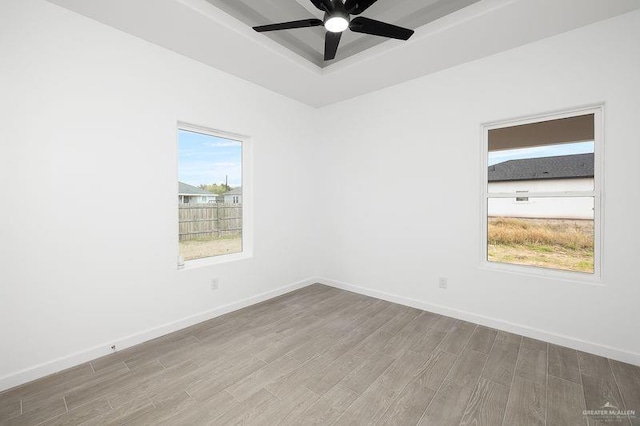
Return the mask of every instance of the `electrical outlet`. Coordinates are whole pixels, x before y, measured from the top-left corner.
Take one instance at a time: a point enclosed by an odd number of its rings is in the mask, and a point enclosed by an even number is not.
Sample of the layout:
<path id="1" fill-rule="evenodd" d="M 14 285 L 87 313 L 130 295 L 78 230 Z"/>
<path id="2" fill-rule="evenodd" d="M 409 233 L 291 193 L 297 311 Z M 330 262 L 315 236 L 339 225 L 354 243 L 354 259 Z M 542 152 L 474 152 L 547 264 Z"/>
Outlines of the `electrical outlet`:
<path id="1" fill-rule="evenodd" d="M 439 288 L 443 289 L 447 289 L 448 286 L 447 279 L 446 277 L 440 277 L 439 280 Z"/>
<path id="2" fill-rule="evenodd" d="M 211 281 L 211 290 L 213 291 L 218 290 L 219 286 L 219 279 L 217 278 L 212 278 Z"/>

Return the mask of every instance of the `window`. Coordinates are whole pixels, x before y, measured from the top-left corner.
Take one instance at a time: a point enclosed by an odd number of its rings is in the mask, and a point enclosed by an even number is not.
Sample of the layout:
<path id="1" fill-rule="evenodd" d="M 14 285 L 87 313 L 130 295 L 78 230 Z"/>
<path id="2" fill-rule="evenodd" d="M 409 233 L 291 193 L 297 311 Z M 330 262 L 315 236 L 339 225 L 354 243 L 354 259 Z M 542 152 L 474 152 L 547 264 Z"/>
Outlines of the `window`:
<path id="1" fill-rule="evenodd" d="M 227 199 L 238 199 L 243 190 L 243 180 L 247 143 L 246 138 L 201 128 L 184 124 L 178 126 L 178 239 L 179 267 L 185 262 L 235 255 L 245 252 L 246 238 L 245 205 L 240 201 L 232 205 Z"/>
<path id="2" fill-rule="evenodd" d="M 555 274 L 573 278 L 578 277 L 597 281 L 601 274 L 601 168 L 599 164 L 602 147 L 602 109 L 598 107 L 538 118 L 484 125 L 483 194 L 482 256 L 483 263 L 492 267 L 550 275 Z"/>
<path id="3" fill-rule="evenodd" d="M 529 201 L 529 198 L 527 197 L 520 196 L 515 198 L 515 202 L 520 203 L 524 203 Z M 528 191 L 516 191 L 516 193 L 528 193 Z"/>

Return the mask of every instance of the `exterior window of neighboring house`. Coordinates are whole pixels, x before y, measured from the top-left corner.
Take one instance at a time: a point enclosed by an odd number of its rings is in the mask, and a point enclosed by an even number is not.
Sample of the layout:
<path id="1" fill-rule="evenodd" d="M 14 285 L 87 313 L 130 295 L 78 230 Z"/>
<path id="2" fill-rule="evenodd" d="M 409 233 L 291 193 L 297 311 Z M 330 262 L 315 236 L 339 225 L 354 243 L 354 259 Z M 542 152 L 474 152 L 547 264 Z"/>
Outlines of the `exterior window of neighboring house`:
<path id="1" fill-rule="evenodd" d="M 601 196 L 602 176 L 602 107 L 595 107 L 541 117 L 484 125 L 483 194 L 482 261 L 487 267 L 591 281 L 600 281 L 602 276 L 601 254 L 602 216 Z"/>
<path id="2" fill-rule="evenodd" d="M 520 197 L 516 197 L 515 200 L 516 202 L 521 203 L 528 202 L 529 200 L 529 198 L 528 197 L 518 196 Z M 528 191 L 516 191 L 516 193 L 528 193 Z"/>
<path id="3" fill-rule="evenodd" d="M 248 139 L 238 136 L 185 124 L 178 125 L 178 267 L 201 264 L 208 259 L 233 259 L 247 254 L 247 241 L 246 205 L 240 202 L 233 205 L 222 202 L 228 193 L 239 194 L 243 188 L 243 179 L 246 174 Z"/>

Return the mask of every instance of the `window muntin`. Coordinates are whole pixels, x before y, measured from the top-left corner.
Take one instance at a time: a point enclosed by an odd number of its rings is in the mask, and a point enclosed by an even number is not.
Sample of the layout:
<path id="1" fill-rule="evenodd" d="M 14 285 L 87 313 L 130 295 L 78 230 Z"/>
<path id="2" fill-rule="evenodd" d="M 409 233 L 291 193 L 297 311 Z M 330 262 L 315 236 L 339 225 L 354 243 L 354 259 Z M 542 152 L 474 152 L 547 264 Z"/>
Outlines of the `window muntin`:
<path id="1" fill-rule="evenodd" d="M 228 137 L 217 132 L 188 126 L 179 126 L 178 131 L 178 232 L 179 267 L 181 261 L 187 261 L 243 253 L 243 229 L 244 215 L 242 202 L 233 204 L 227 192 L 241 193 L 243 186 L 243 141 Z"/>
<path id="2" fill-rule="evenodd" d="M 542 273 L 546 275 L 555 271 L 597 279 L 600 275 L 600 187 L 601 171 L 598 163 L 601 147 L 601 108 L 592 109 L 529 120 L 484 126 L 486 160 L 483 168 L 486 172 L 483 187 L 483 262 L 510 269 Z"/>

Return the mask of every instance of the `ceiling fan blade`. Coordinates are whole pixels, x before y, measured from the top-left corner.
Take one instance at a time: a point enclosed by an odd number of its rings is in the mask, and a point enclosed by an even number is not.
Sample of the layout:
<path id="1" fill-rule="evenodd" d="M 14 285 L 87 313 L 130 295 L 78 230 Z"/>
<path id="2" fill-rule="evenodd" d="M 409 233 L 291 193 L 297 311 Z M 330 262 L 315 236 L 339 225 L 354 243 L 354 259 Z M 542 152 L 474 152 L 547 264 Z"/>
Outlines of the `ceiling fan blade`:
<path id="1" fill-rule="evenodd" d="M 334 33 L 327 30 L 325 38 L 325 46 L 324 59 L 325 61 L 334 59 L 335 58 L 342 33 Z"/>
<path id="2" fill-rule="evenodd" d="M 316 19 L 306 19 L 302 20 L 280 23 L 253 27 L 254 30 L 258 32 L 263 32 L 280 30 L 300 28 L 320 26 L 324 24 L 322 20 Z"/>
<path id="3" fill-rule="evenodd" d="M 352 20 L 349 27 L 351 31 L 361 33 L 403 40 L 407 40 L 414 34 L 413 30 L 408 29 L 390 24 L 363 17 L 357 17 Z"/>
<path id="4" fill-rule="evenodd" d="M 345 4 L 345 8 L 349 14 L 354 15 L 359 15 L 376 2 L 378 0 L 346 0 Z"/>
<path id="5" fill-rule="evenodd" d="M 323 11 L 329 12 L 333 9 L 333 5 L 331 0 L 311 0 L 315 7 Z"/>

